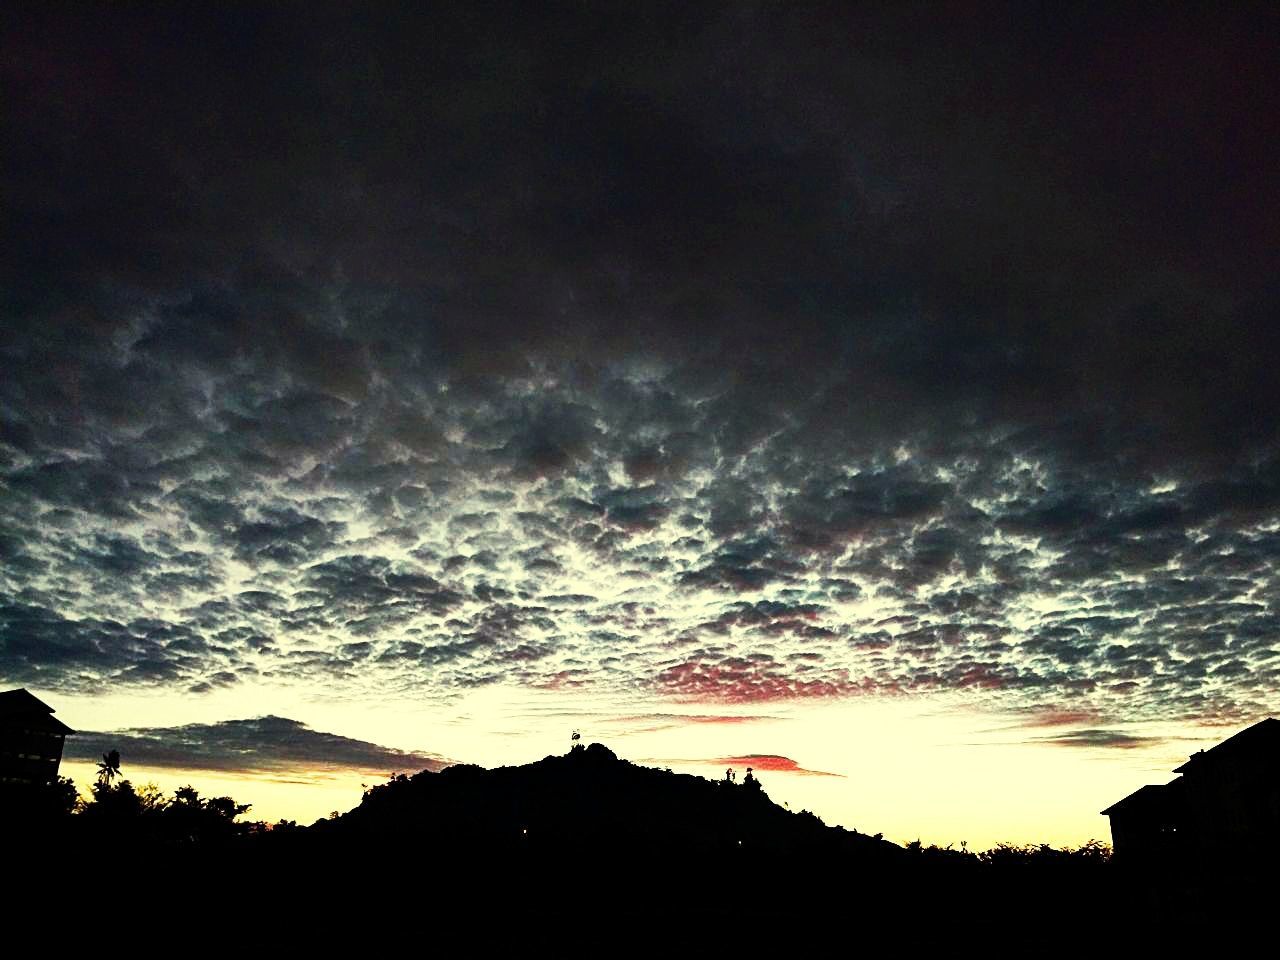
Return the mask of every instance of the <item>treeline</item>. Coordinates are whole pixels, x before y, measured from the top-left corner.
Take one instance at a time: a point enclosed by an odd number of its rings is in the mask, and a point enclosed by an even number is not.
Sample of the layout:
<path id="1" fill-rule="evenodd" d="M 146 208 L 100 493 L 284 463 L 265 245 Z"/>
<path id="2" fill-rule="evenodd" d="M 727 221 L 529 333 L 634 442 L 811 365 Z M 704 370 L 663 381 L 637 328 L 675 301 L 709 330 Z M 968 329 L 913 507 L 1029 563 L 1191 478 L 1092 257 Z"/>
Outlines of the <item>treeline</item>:
<path id="1" fill-rule="evenodd" d="M 7 834 L 29 830 L 37 834 L 66 831 L 93 832 L 98 828 L 135 841 L 146 840 L 209 844 L 272 829 L 273 825 L 240 819 L 251 807 L 230 797 L 203 797 L 193 786 L 183 786 L 168 795 L 153 783 L 137 787 L 127 779 L 113 783 L 95 782 L 86 798 L 80 794 L 71 778 L 60 777 L 45 785 L 0 784 L 0 820 Z"/>
<path id="2" fill-rule="evenodd" d="M 812 813 L 786 811 L 771 802 L 756 780 L 718 782 L 627 764 L 601 751 L 580 751 L 515 768 L 450 767 L 438 772 L 396 777 L 367 791 L 356 809 L 307 825 L 253 820 L 250 805 L 227 796 L 204 797 L 190 785 L 167 793 L 151 784 L 136 786 L 119 775 L 118 757 L 109 755 L 96 783 L 82 796 L 68 777 L 40 786 L 0 784 L 0 840 L 13 861 L 58 883 L 86 854 L 110 864 L 121 878 L 173 877 L 174 883 L 148 887 L 148 896 L 189 901 L 191 884 L 213 892 L 261 886 L 305 905 L 332 895 L 374 898 L 380 911 L 399 897 L 429 898 L 455 919 L 496 905 L 506 914 L 543 919 L 564 907 L 564 890 L 587 915 L 647 921 L 677 907 L 716 922 L 750 916 L 787 928 L 816 916 L 855 915 L 876 926 L 918 925 L 923 914 L 933 930 L 986 915 L 992 908 L 1036 926 L 1058 921 L 1064 904 L 1122 904 L 1109 923 L 1198 922 L 1271 886 L 1222 886 L 1217 879 L 1237 871 L 1205 870 L 1199 860 L 1162 864 L 1156 869 L 1112 858 L 1110 846 L 1095 839 L 1078 846 L 1000 843 L 983 850 L 909 842 L 903 845 L 825 825 Z M 122 883 L 119 896 L 138 887 Z"/>
<path id="3" fill-rule="evenodd" d="M 933 845 L 924 847 L 918 839 L 904 846 L 910 858 L 923 862 L 983 865 L 998 867 L 1014 865 L 1098 866 L 1111 861 L 1112 850 L 1109 844 L 1095 838 L 1077 846 L 1054 847 L 1048 844 L 1016 844 L 1003 842 L 982 851 L 970 851 L 965 844 L 958 848 L 951 845 L 944 847 Z"/>
<path id="4" fill-rule="evenodd" d="M 204 797 L 190 784 L 167 794 L 152 782 L 138 787 L 127 779 L 118 779 L 118 757 L 83 796 L 71 778 L 61 777 L 44 785 L 0 784 L 0 829 L 9 836 L 50 837 L 65 833 L 72 835 L 108 833 L 136 844 L 199 846 L 213 849 L 235 839 L 287 835 L 299 838 L 312 834 L 317 845 L 326 841 L 328 821 L 321 820 L 310 829 L 290 820 L 270 822 L 245 818 L 252 805 L 226 796 Z M 984 850 L 971 850 L 966 847 L 926 845 L 917 840 L 904 844 L 904 861 L 928 865 L 1007 867 L 1016 865 L 1043 866 L 1098 867 L 1111 861 L 1111 847 L 1096 839 L 1077 846 L 1001 843 Z M 392 775 L 389 783 L 366 792 L 366 801 L 407 782 L 405 776 Z M 747 781 L 735 788 L 744 792 L 759 791 L 758 781 Z M 799 819 L 817 818 L 806 812 Z"/>
<path id="5" fill-rule="evenodd" d="M 120 775 L 120 754 L 112 749 L 98 765 L 98 775 L 87 796 L 82 796 L 71 778 L 60 776 L 45 784 L 0 783 L 0 830 L 10 842 L 51 844 L 100 835 L 113 837 L 139 848 L 159 845 L 217 847 L 232 839 L 296 827 L 293 823 L 270 824 L 240 819 L 252 806 L 227 796 L 204 797 L 191 785 L 180 787 L 169 796 L 153 783 L 138 787 Z"/>

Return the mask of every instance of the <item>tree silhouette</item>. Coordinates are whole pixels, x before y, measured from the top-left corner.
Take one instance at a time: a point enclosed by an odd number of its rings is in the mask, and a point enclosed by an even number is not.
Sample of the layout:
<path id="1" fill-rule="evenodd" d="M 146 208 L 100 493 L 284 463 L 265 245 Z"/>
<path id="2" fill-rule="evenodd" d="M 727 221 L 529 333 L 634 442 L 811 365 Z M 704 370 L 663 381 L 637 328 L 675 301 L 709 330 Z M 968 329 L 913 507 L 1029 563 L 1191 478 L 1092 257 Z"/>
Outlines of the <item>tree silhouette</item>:
<path id="1" fill-rule="evenodd" d="M 120 775 L 120 753 L 114 749 L 108 753 L 104 753 L 102 761 L 98 763 L 98 771 L 97 778 L 99 786 L 109 787 L 114 779 Z"/>
<path id="2" fill-rule="evenodd" d="M 189 784 L 175 789 L 174 798 L 174 803 L 197 808 L 201 805 L 198 791 Z"/>
<path id="3" fill-rule="evenodd" d="M 164 811 L 165 833 L 171 841 L 184 844 L 191 843 L 214 843 L 250 832 L 250 824 L 237 824 L 235 819 L 250 808 L 250 804 L 240 804 L 229 797 L 202 798 L 194 786 L 186 785 L 175 790 L 173 800 Z"/>
<path id="4" fill-rule="evenodd" d="M 143 803 L 129 780 L 123 779 L 113 786 L 109 785 L 107 777 L 100 773 L 99 779 L 91 789 L 92 802 L 87 805 L 84 812 L 91 817 L 98 818 L 104 817 L 119 820 L 136 818 L 145 812 Z M 120 772 L 116 767 L 114 776 Z"/>

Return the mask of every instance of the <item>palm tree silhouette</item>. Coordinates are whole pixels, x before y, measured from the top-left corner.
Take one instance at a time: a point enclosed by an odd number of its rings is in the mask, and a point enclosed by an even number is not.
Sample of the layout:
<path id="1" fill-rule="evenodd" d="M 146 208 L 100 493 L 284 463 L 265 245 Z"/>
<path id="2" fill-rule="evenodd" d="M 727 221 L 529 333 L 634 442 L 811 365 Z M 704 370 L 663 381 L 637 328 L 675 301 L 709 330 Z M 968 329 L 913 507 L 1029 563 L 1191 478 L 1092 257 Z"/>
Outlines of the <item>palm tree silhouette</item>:
<path id="1" fill-rule="evenodd" d="M 103 760 L 98 765 L 97 782 L 104 787 L 109 787 L 113 779 L 120 775 L 120 753 L 114 749 L 107 753 L 103 753 Z"/>

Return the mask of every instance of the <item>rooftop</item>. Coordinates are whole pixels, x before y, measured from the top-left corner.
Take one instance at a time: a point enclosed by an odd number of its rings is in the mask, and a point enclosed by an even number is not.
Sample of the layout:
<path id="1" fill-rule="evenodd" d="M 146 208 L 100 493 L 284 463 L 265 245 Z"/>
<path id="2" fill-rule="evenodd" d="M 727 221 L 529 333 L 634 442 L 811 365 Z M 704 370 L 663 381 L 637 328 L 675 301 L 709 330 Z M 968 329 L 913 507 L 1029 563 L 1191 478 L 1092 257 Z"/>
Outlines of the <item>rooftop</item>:
<path id="1" fill-rule="evenodd" d="M 52 716 L 54 709 L 23 688 L 0 692 L 0 721 L 10 721 L 20 719 L 26 724 L 57 733 L 72 734 L 73 730 Z"/>
<path id="2" fill-rule="evenodd" d="M 1146 785 L 1100 812 L 1103 815 L 1138 813 L 1149 815 L 1158 815 L 1171 809 L 1180 800 L 1182 780 L 1178 778 L 1165 785 Z"/>
<path id="3" fill-rule="evenodd" d="M 1205 765 L 1234 760 L 1245 757 L 1257 757 L 1270 752 L 1280 756 L 1280 719 L 1267 718 L 1237 733 L 1210 749 L 1197 752 L 1173 772 L 1190 772 Z"/>

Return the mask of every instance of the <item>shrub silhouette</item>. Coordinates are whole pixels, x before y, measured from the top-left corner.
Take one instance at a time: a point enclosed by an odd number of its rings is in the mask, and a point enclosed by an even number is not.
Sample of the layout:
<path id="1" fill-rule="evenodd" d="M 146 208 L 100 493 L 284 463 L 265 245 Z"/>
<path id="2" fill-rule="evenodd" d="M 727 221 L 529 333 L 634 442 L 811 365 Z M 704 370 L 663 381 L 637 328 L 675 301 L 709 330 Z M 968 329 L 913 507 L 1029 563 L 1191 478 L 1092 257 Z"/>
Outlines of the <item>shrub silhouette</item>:
<path id="1" fill-rule="evenodd" d="M 176 790 L 173 799 L 162 812 L 165 838 L 170 842 L 185 843 L 213 842 L 248 833 L 251 825 L 237 822 L 237 818 L 250 808 L 251 804 L 240 804 L 229 797 L 202 798 L 194 787 L 187 785 Z"/>
<path id="2" fill-rule="evenodd" d="M 78 809 L 80 802 L 75 783 L 69 778 L 58 776 L 51 782 L 39 784 L 15 783 L 0 783 L 0 817 L 6 827 L 24 823 L 47 824 L 59 821 L 71 816 Z"/>
<path id="3" fill-rule="evenodd" d="M 190 785 L 179 787 L 170 798 L 152 783 L 137 789 L 129 779 L 119 779 L 120 761 L 118 752 L 114 750 L 104 756 L 97 779 L 91 788 L 89 800 L 80 805 L 79 826 L 85 831 L 113 835 L 141 845 L 179 846 L 197 844 L 213 846 L 252 832 L 257 825 L 238 820 L 251 806 L 228 797 L 202 798 L 197 790 Z"/>

